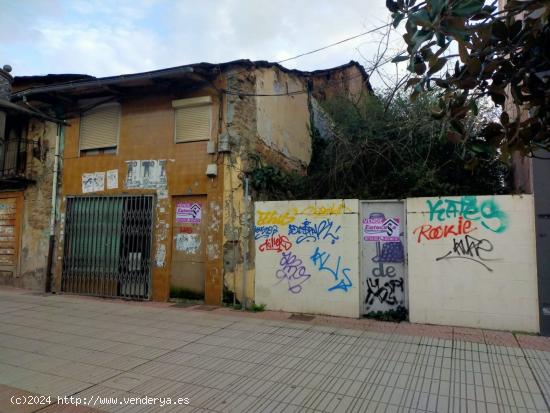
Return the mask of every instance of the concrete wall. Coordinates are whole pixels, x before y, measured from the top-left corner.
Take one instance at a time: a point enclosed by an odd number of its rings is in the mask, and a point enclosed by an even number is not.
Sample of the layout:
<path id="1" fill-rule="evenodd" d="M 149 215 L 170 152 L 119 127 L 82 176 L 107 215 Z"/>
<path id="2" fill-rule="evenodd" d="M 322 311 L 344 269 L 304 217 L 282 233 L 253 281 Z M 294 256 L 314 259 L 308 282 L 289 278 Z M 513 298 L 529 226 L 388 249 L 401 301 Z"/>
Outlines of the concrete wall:
<path id="1" fill-rule="evenodd" d="M 534 332 L 539 330 L 533 199 L 530 195 L 518 196 L 486 196 L 427 198 L 407 199 L 407 215 L 410 321 L 413 322 Z"/>
<path id="2" fill-rule="evenodd" d="M 318 201 L 261 202 L 255 203 L 255 250 L 256 255 L 255 298 L 256 303 L 265 304 L 268 309 L 352 317 L 358 317 L 360 313 L 360 304 L 358 216 L 358 200 L 324 200 Z"/>

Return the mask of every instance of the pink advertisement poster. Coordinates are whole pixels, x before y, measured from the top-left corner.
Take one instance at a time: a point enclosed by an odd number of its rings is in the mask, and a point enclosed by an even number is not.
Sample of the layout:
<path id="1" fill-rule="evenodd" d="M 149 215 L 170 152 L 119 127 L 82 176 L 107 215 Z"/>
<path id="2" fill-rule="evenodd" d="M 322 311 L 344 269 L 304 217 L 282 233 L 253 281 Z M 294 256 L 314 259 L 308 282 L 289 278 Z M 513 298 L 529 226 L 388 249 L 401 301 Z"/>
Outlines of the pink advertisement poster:
<path id="1" fill-rule="evenodd" d="M 202 208 L 201 203 L 195 202 L 178 202 L 176 205 L 176 223 L 183 223 L 200 224 L 202 216 Z"/>

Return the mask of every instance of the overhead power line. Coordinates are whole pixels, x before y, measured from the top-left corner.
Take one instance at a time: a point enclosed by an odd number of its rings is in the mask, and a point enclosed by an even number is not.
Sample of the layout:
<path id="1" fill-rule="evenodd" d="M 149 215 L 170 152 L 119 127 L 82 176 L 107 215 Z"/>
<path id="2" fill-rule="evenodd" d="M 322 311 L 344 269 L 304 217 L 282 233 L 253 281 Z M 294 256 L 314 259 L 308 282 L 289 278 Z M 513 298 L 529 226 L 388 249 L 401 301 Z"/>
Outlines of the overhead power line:
<path id="1" fill-rule="evenodd" d="M 310 51 L 304 52 L 294 56 L 277 61 L 275 61 L 276 64 L 280 64 L 322 51 L 327 49 L 358 38 L 377 31 L 386 28 L 392 24 L 388 23 L 358 34 L 341 40 L 318 48 Z M 243 69 L 227 77 L 228 80 L 238 75 L 247 71 L 247 69 Z M 288 94 L 284 94 L 270 95 L 273 96 L 282 96 Z M 240 94 L 237 91 L 236 94 Z"/>
<path id="2" fill-rule="evenodd" d="M 309 55 L 319 52 L 340 44 L 347 42 L 366 35 L 387 27 L 392 24 L 390 23 L 383 25 L 378 27 L 356 35 L 336 42 L 330 44 L 310 51 L 299 54 L 295 56 L 278 61 L 276 63 L 280 64 L 285 62 Z"/>

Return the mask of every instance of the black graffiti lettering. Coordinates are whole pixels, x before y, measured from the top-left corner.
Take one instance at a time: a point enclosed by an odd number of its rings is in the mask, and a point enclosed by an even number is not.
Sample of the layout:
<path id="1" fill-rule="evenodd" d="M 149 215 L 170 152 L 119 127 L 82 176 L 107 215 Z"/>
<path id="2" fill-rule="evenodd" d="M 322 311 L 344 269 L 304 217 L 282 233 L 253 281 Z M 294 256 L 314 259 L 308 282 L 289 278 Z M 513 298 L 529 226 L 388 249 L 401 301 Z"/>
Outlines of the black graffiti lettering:
<path id="1" fill-rule="evenodd" d="M 384 303 L 390 305 L 402 304 L 396 296 L 396 292 L 400 291 L 402 294 L 404 291 L 404 282 L 403 278 L 393 279 L 389 280 L 381 285 L 379 277 L 375 279 L 367 279 L 367 292 L 365 302 L 368 306 L 372 306 L 377 298 L 380 303 Z"/>
<path id="2" fill-rule="evenodd" d="M 471 260 L 485 267 L 488 271 L 492 272 L 493 270 L 483 261 L 490 261 L 491 259 L 487 258 L 484 253 L 492 252 L 494 248 L 492 243 L 486 239 L 478 239 L 467 234 L 463 239 L 453 238 L 453 249 L 443 256 L 436 258 L 436 261 L 451 259 L 464 259 Z"/>

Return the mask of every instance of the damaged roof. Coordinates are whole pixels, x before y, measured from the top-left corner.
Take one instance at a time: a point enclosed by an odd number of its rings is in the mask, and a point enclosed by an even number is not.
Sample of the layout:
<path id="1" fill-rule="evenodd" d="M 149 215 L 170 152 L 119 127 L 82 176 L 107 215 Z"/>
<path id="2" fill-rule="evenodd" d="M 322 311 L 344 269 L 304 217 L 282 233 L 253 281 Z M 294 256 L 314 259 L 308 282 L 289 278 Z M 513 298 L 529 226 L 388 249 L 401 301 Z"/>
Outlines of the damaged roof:
<path id="1" fill-rule="evenodd" d="M 327 69 L 311 71 L 303 71 L 295 69 L 289 69 L 275 62 L 261 61 L 253 61 L 246 59 L 242 59 L 223 63 L 199 63 L 138 73 L 103 77 L 96 77 L 80 74 L 51 74 L 43 76 L 34 76 L 14 77 L 14 91 L 12 95 L 12 100 L 18 100 L 33 96 L 58 92 L 73 92 L 90 90 L 100 88 L 111 89 L 116 92 L 116 86 L 144 86 L 165 81 L 169 82 L 175 80 L 186 80 L 190 82 L 205 81 L 212 81 L 219 74 L 237 68 L 253 69 L 258 68 L 276 68 L 284 72 L 303 77 L 315 77 L 328 76 L 332 73 L 354 67 L 358 69 L 368 89 L 372 90 L 368 80 L 368 76 L 362 65 L 355 61 L 351 61 L 343 65 Z"/>

